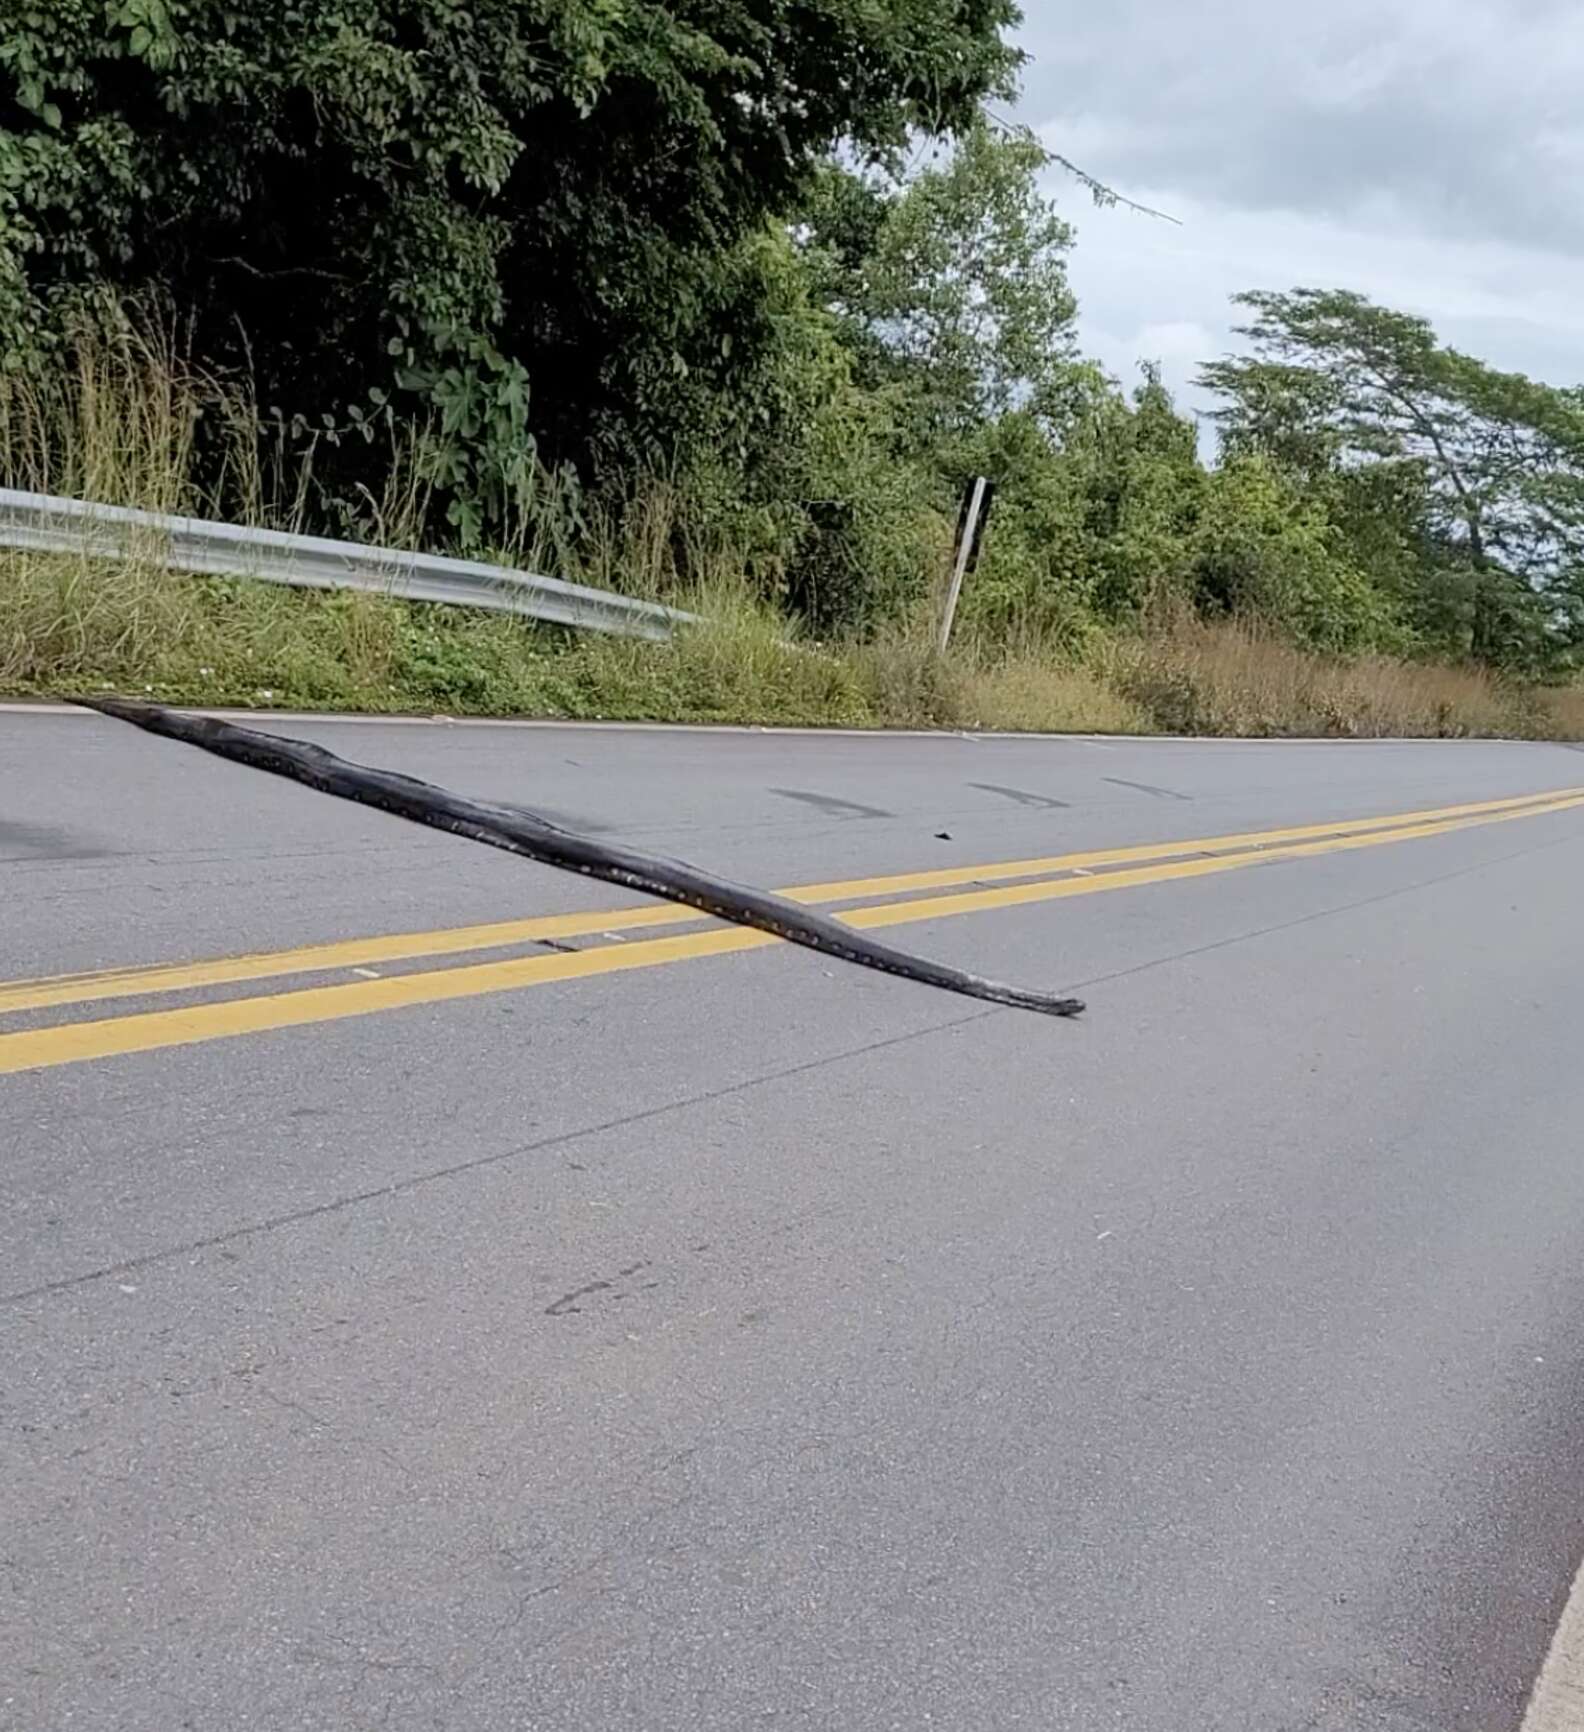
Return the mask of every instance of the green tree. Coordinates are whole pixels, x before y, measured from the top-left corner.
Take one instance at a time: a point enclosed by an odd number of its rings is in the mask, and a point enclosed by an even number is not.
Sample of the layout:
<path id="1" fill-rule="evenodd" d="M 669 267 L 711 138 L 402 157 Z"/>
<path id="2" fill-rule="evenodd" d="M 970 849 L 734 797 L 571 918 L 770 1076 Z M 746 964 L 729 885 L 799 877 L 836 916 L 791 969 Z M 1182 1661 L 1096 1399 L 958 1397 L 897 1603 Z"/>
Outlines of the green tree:
<path id="1" fill-rule="evenodd" d="M 1390 479 L 1372 481 L 1374 518 L 1393 494 L 1399 552 L 1411 524 L 1419 532 L 1419 563 L 1439 604 L 1463 573 L 1469 600 L 1465 649 L 1479 660 L 1516 665 L 1532 661 L 1571 635 L 1584 560 L 1584 524 L 1575 508 L 1584 480 L 1584 418 L 1577 395 L 1494 369 L 1440 343 L 1426 320 L 1376 305 L 1354 292 L 1301 289 L 1287 293 L 1255 292 L 1237 298 L 1254 316 L 1241 330 L 1255 352 L 1206 365 L 1200 382 L 1227 400 L 1218 414 L 1228 454 L 1257 452 L 1314 482 L 1330 475 L 1351 489 L 1353 520 L 1369 496 L 1355 484 L 1359 473 L 1386 468 Z"/>
<path id="2" fill-rule="evenodd" d="M 1149 366 L 1130 400 L 1113 387 L 1089 390 L 1057 441 L 1028 414 L 1015 412 L 987 425 L 969 446 L 975 467 L 1000 481 L 982 567 L 964 603 L 963 617 L 993 635 L 1031 630 L 1041 637 L 1077 642 L 1097 620 L 1129 626 L 1193 600 L 1191 543 L 1207 479 L 1197 454 L 1194 425 L 1178 414 L 1156 368 Z"/>
<path id="3" fill-rule="evenodd" d="M 1072 234 L 1038 184 L 1049 159 L 1031 136 L 978 121 L 921 167 L 904 173 L 895 162 L 826 162 L 790 230 L 807 301 L 782 331 L 800 330 L 801 354 L 786 377 L 801 373 L 818 353 L 825 394 L 801 418 L 783 417 L 750 484 L 775 486 L 797 509 L 787 574 L 788 602 L 820 631 L 867 625 L 908 610 L 938 573 L 963 485 L 970 474 L 985 473 L 1014 489 L 1051 456 L 1050 434 L 1099 375 L 1077 360 L 1073 332 L 1075 308 L 1064 265 Z M 1007 523 L 1016 506 L 1008 490 L 997 513 Z"/>
<path id="4" fill-rule="evenodd" d="M 1194 425 L 1179 414 L 1156 366 L 1147 363 L 1129 409 L 1119 402 L 1103 407 L 1076 450 L 1088 470 L 1086 530 L 1096 544 L 1095 602 L 1105 617 L 1131 623 L 1177 601 L 1190 601 L 1187 544 L 1201 507 L 1206 477 L 1199 459 Z"/>
<path id="5" fill-rule="evenodd" d="M 169 294 L 208 361 L 249 361 L 265 398 L 289 425 L 341 424 L 392 404 L 439 410 L 459 454 L 453 480 L 487 507 L 521 457 L 520 404 L 531 385 L 528 424 L 553 462 L 667 448 L 702 428 L 717 437 L 729 397 L 739 437 L 762 421 L 760 406 L 735 391 L 746 361 L 775 335 L 765 225 L 796 208 L 816 168 L 839 141 L 870 158 L 896 152 L 910 136 L 968 126 L 986 92 L 1007 89 L 1019 58 L 1004 38 L 1017 15 L 1011 0 L 433 0 L 20 0 L 0 37 L 0 349 L 21 361 L 50 345 L 74 296 L 100 284 Z"/>
<path id="6" fill-rule="evenodd" d="M 1393 602 L 1354 560 L 1348 540 L 1331 517 L 1325 491 L 1301 488 L 1288 473 L 1257 453 L 1232 456 L 1210 474 L 1186 552 L 1195 607 L 1202 616 L 1245 615 L 1277 625 L 1295 640 L 1313 648 L 1343 653 L 1385 647 L 1398 636 Z"/>
<path id="7" fill-rule="evenodd" d="M 1040 178 L 1053 160 L 1030 133 L 999 128 L 981 118 L 947 154 L 901 180 L 831 164 L 822 169 L 801 235 L 817 298 L 832 312 L 861 386 L 890 397 L 907 440 L 915 451 L 932 451 L 1007 413 L 1021 410 L 1052 431 L 1066 424 L 1093 373 L 1078 363 L 1075 338 L 1076 301 L 1066 276 L 1072 231 L 1043 189 Z"/>

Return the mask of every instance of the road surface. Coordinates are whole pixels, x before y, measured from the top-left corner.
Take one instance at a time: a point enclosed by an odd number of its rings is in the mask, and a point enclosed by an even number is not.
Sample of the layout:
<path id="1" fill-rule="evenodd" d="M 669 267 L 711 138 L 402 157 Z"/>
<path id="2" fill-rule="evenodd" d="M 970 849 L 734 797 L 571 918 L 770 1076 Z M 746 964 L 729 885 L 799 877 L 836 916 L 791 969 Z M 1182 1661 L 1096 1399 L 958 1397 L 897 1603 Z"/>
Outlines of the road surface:
<path id="1" fill-rule="evenodd" d="M 1056 741 L 275 721 L 281 731 L 887 924 L 885 938 L 980 972 L 1088 998 L 1078 1024 L 993 1009 L 775 944 L 719 949 L 724 928 L 275 781 L 93 716 L 0 713 L 0 1725 L 33 1731 L 741 1732 L 747 1728 L 996 1732 L 1516 1732 L 1584 1550 L 1584 910 L 1584 754 L 1552 745 Z"/>

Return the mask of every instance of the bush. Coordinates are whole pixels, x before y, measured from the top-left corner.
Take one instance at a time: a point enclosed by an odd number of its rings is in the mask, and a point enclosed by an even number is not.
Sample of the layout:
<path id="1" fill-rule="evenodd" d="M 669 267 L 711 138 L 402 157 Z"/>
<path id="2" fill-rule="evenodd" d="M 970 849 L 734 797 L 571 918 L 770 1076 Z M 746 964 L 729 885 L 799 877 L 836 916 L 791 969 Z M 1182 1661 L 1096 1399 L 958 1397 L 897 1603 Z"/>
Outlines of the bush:
<path id="1" fill-rule="evenodd" d="M 1388 602 L 1348 558 L 1320 500 L 1302 495 L 1263 458 L 1236 456 L 1208 477 L 1187 554 L 1193 600 L 1201 615 L 1252 618 L 1279 623 L 1297 642 L 1325 651 L 1350 652 L 1377 647 L 1397 636 Z"/>

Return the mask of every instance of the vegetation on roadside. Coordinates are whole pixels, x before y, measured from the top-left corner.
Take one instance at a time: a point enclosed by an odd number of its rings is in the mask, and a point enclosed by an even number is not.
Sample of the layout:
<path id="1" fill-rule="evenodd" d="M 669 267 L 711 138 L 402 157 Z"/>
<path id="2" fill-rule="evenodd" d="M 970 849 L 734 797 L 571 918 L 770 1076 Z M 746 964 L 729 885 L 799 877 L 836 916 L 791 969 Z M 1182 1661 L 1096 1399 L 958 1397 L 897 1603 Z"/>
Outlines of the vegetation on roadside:
<path id="1" fill-rule="evenodd" d="M 0 690 L 39 697 L 112 689 L 174 702 L 224 706 L 685 722 L 1127 733 L 1584 738 L 1584 688 L 1522 684 L 1474 667 L 1316 655 L 1249 623 L 1180 621 L 1175 628 L 1095 639 L 1083 660 L 1030 643 L 1014 649 L 973 641 L 942 657 L 926 634 L 903 631 L 819 646 L 788 633 L 783 619 L 736 588 L 689 597 L 710 621 L 665 645 L 560 632 L 504 616 L 409 603 L 366 593 L 324 594 L 227 579 L 173 576 L 155 563 L 119 564 L 0 554 Z"/>
<path id="2" fill-rule="evenodd" d="M 1214 460 L 1150 366 L 1128 387 L 1080 355 L 1066 267 L 1075 232 L 1053 202 L 1054 159 L 985 106 L 1016 83 L 1012 0 L 711 5 L 601 0 L 343 0 L 239 11 L 207 0 L 61 0 L 0 28 L 0 484 L 491 558 L 693 606 L 711 620 L 667 647 L 579 638 L 492 616 L 167 574 L 154 547 L 118 565 L 0 552 L 0 687 L 36 693 L 112 685 L 198 701 L 660 719 L 1261 733 L 1584 734 L 1584 394 L 1501 373 L 1444 345 L 1423 321 L 1335 290 L 1250 294 L 1243 352 L 1204 365 L 1221 407 Z M 997 483 L 990 531 L 946 658 L 932 647 L 959 499 L 981 473 Z"/>

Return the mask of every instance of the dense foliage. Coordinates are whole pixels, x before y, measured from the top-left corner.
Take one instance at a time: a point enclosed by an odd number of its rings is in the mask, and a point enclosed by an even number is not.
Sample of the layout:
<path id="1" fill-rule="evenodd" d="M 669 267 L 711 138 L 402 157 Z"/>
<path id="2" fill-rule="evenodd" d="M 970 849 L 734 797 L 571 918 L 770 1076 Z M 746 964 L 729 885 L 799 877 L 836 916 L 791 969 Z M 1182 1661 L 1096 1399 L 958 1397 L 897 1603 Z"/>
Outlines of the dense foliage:
<path id="1" fill-rule="evenodd" d="M 1437 654 L 1539 672 L 1569 665 L 1584 628 L 1584 396 L 1501 373 L 1441 345 L 1425 322 L 1338 291 L 1248 295 L 1247 352 L 1204 368 L 1222 404 L 1215 462 L 1150 368 L 1127 390 L 1078 354 L 1066 262 L 1075 237 L 1049 196 L 1051 161 L 1033 138 L 990 119 L 984 105 L 1016 79 L 1009 0 L 197 0 L 20 0 L 0 27 L 0 347 L 10 370 L 46 373 L 106 294 L 163 310 L 205 366 L 249 375 L 275 444 L 316 449 L 314 511 L 331 524 L 380 486 L 395 429 L 418 429 L 440 538 L 487 547 L 550 498 L 575 527 L 585 509 L 620 513 L 655 474 L 686 502 L 675 534 L 729 546 L 749 579 L 824 632 L 869 630 L 928 602 L 965 481 L 982 472 L 999 484 L 992 531 L 961 620 L 985 639 L 1069 642 L 1164 613 L 1263 617 L 1312 648 Z"/>
<path id="2" fill-rule="evenodd" d="M 682 434 L 760 438 L 773 403 L 740 387 L 777 335 L 777 259 L 765 225 L 795 206 L 815 169 L 839 140 L 871 157 L 895 151 L 915 132 L 965 125 L 987 92 L 1005 87 L 1017 60 L 1001 35 L 1016 14 L 1007 0 L 422 0 L 23 0 L 0 43 L 0 326 L 9 348 L 47 343 L 64 297 L 94 280 L 157 288 L 195 320 L 202 353 L 250 361 L 265 402 L 301 425 L 340 427 L 414 395 L 444 418 L 459 497 L 478 507 L 518 480 L 529 387 L 534 435 L 551 461 L 667 449 Z"/>
<path id="3" fill-rule="evenodd" d="M 1344 543 L 1380 584 L 1390 586 L 1402 614 L 1433 647 L 1496 663 L 1533 664 L 1576 636 L 1584 615 L 1584 395 L 1502 372 L 1440 344 L 1426 321 L 1374 305 L 1355 293 L 1298 290 L 1290 294 L 1252 293 L 1239 298 L 1255 317 L 1242 331 L 1254 353 L 1207 365 L 1202 380 L 1227 400 L 1219 416 L 1228 453 L 1260 453 L 1326 507 Z"/>

